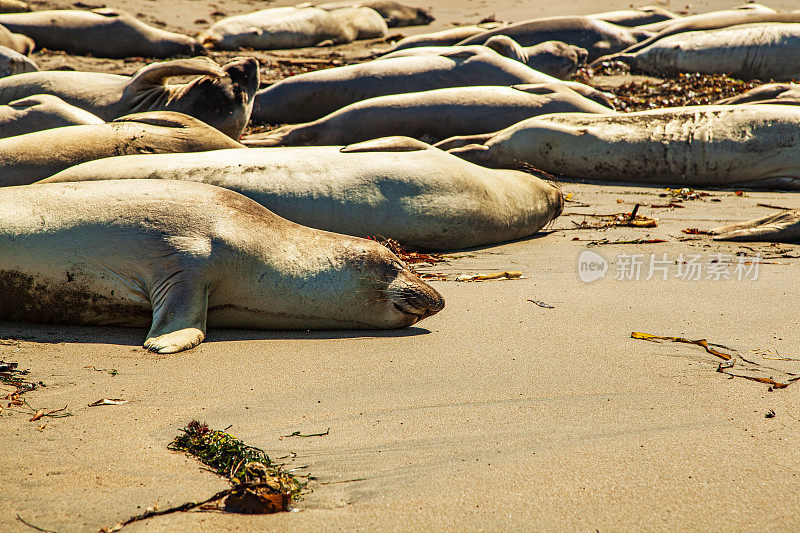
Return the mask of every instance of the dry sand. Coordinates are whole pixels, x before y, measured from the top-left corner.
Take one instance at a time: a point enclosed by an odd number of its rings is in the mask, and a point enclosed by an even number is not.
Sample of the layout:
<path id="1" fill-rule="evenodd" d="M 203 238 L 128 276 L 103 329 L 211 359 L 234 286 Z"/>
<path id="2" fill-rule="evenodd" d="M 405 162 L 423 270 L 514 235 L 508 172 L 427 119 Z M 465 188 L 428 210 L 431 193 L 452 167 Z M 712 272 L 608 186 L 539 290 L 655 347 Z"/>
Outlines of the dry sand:
<path id="1" fill-rule="evenodd" d="M 628 338 L 632 331 L 706 339 L 742 350 L 750 359 L 800 373 L 800 362 L 765 360 L 749 350 L 766 349 L 796 358 L 799 308 L 796 285 L 800 267 L 798 246 L 712 243 L 708 237 L 682 235 L 682 228 L 709 228 L 774 212 L 758 202 L 800 208 L 800 194 L 719 191 L 674 209 L 648 207 L 666 202 L 659 188 L 566 183 L 563 190 L 590 207 L 567 204 L 566 213 L 608 213 L 626 211 L 641 202 L 640 213 L 660 218 L 658 228 L 572 229 L 585 217 L 565 214 L 541 236 L 466 254 L 433 271 L 462 273 L 521 270 L 525 279 L 479 283 L 431 282 L 446 298 L 447 308 L 415 327 L 397 332 L 296 332 L 210 331 L 206 342 L 188 352 L 163 357 L 142 351 L 143 330 L 0 324 L 0 338 L 22 339 L 19 345 L 0 345 L 0 359 L 15 361 L 48 386 L 24 395 L 33 407 L 48 410 L 66 407 L 74 416 L 29 422 L 30 416 L 5 410 L 0 418 L 0 531 L 34 531 L 16 518 L 55 531 L 96 531 L 156 504 L 161 508 L 207 497 L 228 485 L 183 454 L 166 451 L 166 444 L 194 417 L 265 449 L 273 457 L 296 453 L 290 464 L 314 474 L 313 491 L 295 505 L 300 512 L 253 516 L 200 512 L 177 514 L 130 526 L 126 531 L 379 530 L 600 530 L 788 531 L 800 529 L 800 384 L 769 392 L 766 385 L 714 372 L 719 362 L 695 345 L 653 344 Z M 755 281 L 675 280 L 678 265 L 669 265 L 670 279 L 635 280 L 613 279 L 626 254 L 665 254 L 673 263 L 683 254 L 737 254 L 769 256 Z M 507 19 L 628 7 L 628 2 L 561 2 L 554 5 L 454 1 L 434 6 L 435 30 L 452 21 L 471 22 L 490 14 Z M 213 2 L 122 1 L 109 4 L 147 13 L 173 27 L 194 28 L 181 21 L 208 18 Z M 666 239 L 666 243 L 592 246 L 611 263 L 605 278 L 589 284 L 578 280 L 577 260 L 590 239 L 640 239 Z M 125 406 L 86 407 L 102 397 L 127 398 Z M 329 428 L 329 436 L 309 438 L 279 438 L 295 431 L 315 432 Z M 228 2 L 223 10 L 231 14 L 267 3 Z M 692 3 L 692 12 L 730 6 L 733 2 Z M 541 308 L 528 299 L 542 301 L 555 308 Z M 774 7 L 791 8 L 794 2 L 777 2 Z M 119 370 L 115 376 L 90 368 Z"/>

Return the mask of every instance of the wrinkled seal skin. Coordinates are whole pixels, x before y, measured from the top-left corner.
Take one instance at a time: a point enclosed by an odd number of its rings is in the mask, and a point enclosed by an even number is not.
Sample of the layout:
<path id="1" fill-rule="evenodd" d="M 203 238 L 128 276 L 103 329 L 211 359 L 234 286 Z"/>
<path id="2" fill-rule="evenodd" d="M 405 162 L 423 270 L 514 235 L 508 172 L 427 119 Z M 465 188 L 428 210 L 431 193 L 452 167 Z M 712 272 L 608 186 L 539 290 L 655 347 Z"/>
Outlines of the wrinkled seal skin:
<path id="1" fill-rule="evenodd" d="M 235 192 L 203 184 L 150 180 L 38 185 L 0 189 L 0 319 L 27 322 L 150 327 L 144 347 L 160 353 L 172 353 L 194 347 L 205 338 L 206 327 L 262 329 L 378 329 L 407 327 L 443 309 L 444 301 L 438 293 L 412 273 L 386 248 L 375 242 L 315 230 L 291 223 Z"/>
<path id="2" fill-rule="evenodd" d="M 142 68 L 132 77 L 90 72 L 52 71 L 23 74 L 0 79 L 0 105 L 36 94 L 52 94 L 72 105 L 88 111 L 107 121 L 129 114 L 150 111 L 172 111 L 191 115 L 222 131 L 234 139 L 239 138 L 249 119 L 252 108 L 254 94 L 258 87 L 258 61 L 253 58 L 235 60 L 221 68 L 207 56 L 154 63 Z M 165 82 L 172 76 L 204 75 L 186 84 L 169 85 Z"/>
<path id="3" fill-rule="evenodd" d="M 24 55 L 5 46 L 0 45 L 0 77 L 4 77 L 22 73 L 39 71 L 38 67 L 34 62 Z"/>
<path id="4" fill-rule="evenodd" d="M 400 135 L 426 140 L 439 140 L 454 136 L 495 132 L 531 117 L 543 114 L 563 112 L 613 113 L 613 110 L 587 99 L 560 84 L 541 84 L 537 85 L 457 87 L 412 93 L 390 95 L 364 100 L 340 109 L 314 122 L 283 127 L 268 132 L 247 137 L 242 141 L 249 146 L 336 145 L 350 144 L 380 137 Z"/>
<path id="5" fill-rule="evenodd" d="M 437 55 L 467 51 L 479 51 L 481 46 L 486 46 L 501 55 L 520 62 L 537 71 L 561 79 L 567 79 L 574 75 L 581 66 L 585 65 L 588 54 L 585 49 L 558 41 L 548 41 L 529 47 L 521 47 L 511 38 L 504 36 L 496 36 L 489 39 L 482 45 L 416 47 L 406 48 L 385 54 L 379 59 L 389 59 L 397 57 L 408 57 L 428 55 Z"/>
<path id="6" fill-rule="evenodd" d="M 147 25 L 126 12 L 107 8 L 90 11 L 72 10 L 54 10 L 0 15 L 0 23 L 10 30 L 27 36 L 33 39 L 38 47 L 65 51 L 72 54 L 111 58 L 142 57 L 166 58 L 177 55 L 193 55 L 201 51 L 199 43 L 191 37 L 167 31 Z"/>
<path id="7" fill-rule="evenodd" d="M 33 40 L 27 36 L 12 32 L 0 24 L 0 46 L 3 46 L 21 54 L 28 55 L 34 50 L 35 44 Z"/>
<path id="8" fill-rule="evenodd" d="M 800 210 L 789 210 L 779 213 L 765 216 L 754 220 L 732 224 L 712 229 L 710 233 L 715 235 L 712 239 L 722 241 L 732 241 L 749 242 L 758 241 L 765 242 L 796 243 L 800 242 Z"/>
<path id="9" fill-rule="evenodd" d="M 450 250 L 496 243 L 528 236 L 538 231 L 561 213 L 564 198 L 558 188 L 527 173 L 516 171 L 497 171 L 473 165 L 413 139 L 394 137 L 343 147 L 252 148 L 196 154 L 192 157 L 130 156 L 111 160 L 103 167 L 89 163 L 77 166 L 50 178 L 48 182 L 90 180 L 104 178 L 155 178 L 198 181 L 221 186 L 240 192 L 280 215 L 310 227 L 360 236 L 381 235 L 395 239 L 407 246 L 436 250 Z"/>
<path id="10" fill-rule="evenodd" d="M 217 130 L 190 116 L 172 112 L 149 112 L 123 117 L 114 122 L 97 125 L 71 126 L 0 139 L 0 186 L 23 185 L 42 179 L 81 162 L 121 155 L 146 153 L 191 152 L 241 147 L 243 146 Z"/>
<path id="11" fill-rule="evenodd" d="M 421 8 L 409 6 L 400 3 L 393 0 L 364 0 L 362 1 L 354 1 L 332 2 L 316 5 L 317 8 L 327 10 L 334 10 L 349 7 L 367 7 L 373 9 L 382 16 L 389 27 L 413 26 L 418 25 L 426 25 L 436 19 L 427 11 Z"/>
<path id="12" fill-rule="evenodd" d="M 247 14 L 239 15 L 221 19 L 200 35 L 199 41 L 205 46 L 223 50 L 234 50 L 246 47 L 262 50 L 300 48 L 314 46 L 327 40 L 334 44 L 349 43 L 356 39 L 358 32 L 354 26 L 341 23 L 337 18 L 327 11 L 310 7 L 299 8 L 291 7 L 265 9 Z"/>
<path id="13" fill-rule="evenodd" d="M 774 83 L 770 84 L 765 84 L 740 94 L 714 102 L 715 105 L 730 105 L 750 103 L 757 103 L 762 104 L 766 103 L 790 105 L 800 105 L 800 85 L 792 83 Z"/>
<path id="14" fill-rule="evenodd" d="M 684 33 L 664 38 L 633 54 L 618 54 L 616 59 L 629 65 L 634 71 L 656 74 L 670 75 L 685 72 L 697 72 L 707 74 L 727 74 L 733 77 L 743 79 L 790 79 L 800 76 L 800 24 L 762 23 L 732 26 L 728 28 Z"/>
<path id="15" fill-rule="evenodd" d="M 620 51 L 653 34 L 639 29 L 619 26 L 600 20 L 587 17 L 550 17 L 521 22 L 480 33 L 457 43 L 459 45 L 483 44 L 489 38 L 498 35 L 504 35 L 513 39 L 523 47 L 532 46 L 539 43 L 553 40 L 560 41 L 586 49 L 589 55 L 588 60 L 593 61 L 600 56 Z"/>
<path id="16" fill-rule="evenodd" d="M 656 6 L 646 6 L 638 8 L 600 13 L 590 15 L 588 17 L 606 21 L 614 24 L 627 27 L 632 27 L 674 20 L 682 17 L 666 9 Z"/>
<path id="17" fill-rule="evenodd" d="M 252 116 L 255 121 L 266 123 L 301 123 L 318 119 L 347 105 L 372 97 L 461 86 L 530 84 L 535 83 L 562 83 L 598 101 L 606 102 L 607 98 L 600 92 L 582 84 L 565 82 L 539 72 L 484 47 L 479 51 L 461 51 L 449 54 L 394 58 L 334 68 L 292 76 L 258 92 Z"/>
<path id="18" fill-rule="evenodd" d="M 735 106 L 692 106 L 613 115 L 594 115 L 570 113 L 547 115 L 525 121 L 499 132 L 483 145 L 467 145 L 449 151 L 473 162 L 493 167 L 512 167 L 522 161 L 548 172 L 581 179 L 690 186 L 710 186 L 745 185 L 766 188 L 800 189 L 800 160 L 797 156 L 800 145 L 800 109 L 796 106 L 764 105 L 751 104 Z"/>
<path id="19" fill-rule="evenodd" d="M 70 105 L 59 98 L 51 95 L 35 95 L 30 97 L 12 102 L 7 105 L 0 106 L 0 138 L 10 137 L 55 128 L 78 125 L 104 124 L 103 120 L 96 116 L 79 108 Z"/>

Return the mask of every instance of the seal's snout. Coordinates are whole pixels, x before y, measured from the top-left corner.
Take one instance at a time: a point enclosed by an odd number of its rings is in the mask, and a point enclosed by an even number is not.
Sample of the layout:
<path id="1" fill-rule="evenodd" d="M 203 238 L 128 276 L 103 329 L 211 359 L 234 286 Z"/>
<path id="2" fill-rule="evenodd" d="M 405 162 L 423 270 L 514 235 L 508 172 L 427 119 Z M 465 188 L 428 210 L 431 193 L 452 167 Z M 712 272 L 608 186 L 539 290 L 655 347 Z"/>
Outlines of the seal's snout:
<path id="1" fill-rule="evenodd" d="M 409 271 L 405 270 L 400 272 L 390 285 L 387 292 L 389 299 L 394 306 L 396 310 L 414 319 L 412 324 L 437 313 L 443 309 L 445 304 L 444 299 L 436 290 Z"/>

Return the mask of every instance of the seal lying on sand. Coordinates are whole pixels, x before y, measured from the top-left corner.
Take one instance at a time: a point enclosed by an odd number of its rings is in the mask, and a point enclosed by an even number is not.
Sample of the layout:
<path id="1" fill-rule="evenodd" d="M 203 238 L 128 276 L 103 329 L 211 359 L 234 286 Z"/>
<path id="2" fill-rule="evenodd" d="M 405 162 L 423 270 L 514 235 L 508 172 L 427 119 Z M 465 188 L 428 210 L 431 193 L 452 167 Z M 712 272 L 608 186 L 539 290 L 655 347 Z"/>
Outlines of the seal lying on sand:
<path id="1" fill-rule="evenodd" d="M 714 240 L 729 241 L 758 241 L 788 243 L 800 243 L 800 210 L 789 210 L 746 222 L 732 224 L 712 229 L 711 233 L 715 235 Z"/>
<path id="2" fill-rule="evenodd" d="M 0 0 L 0 13 L 11 13 L 28 12 L 32 10 L 31 6 L 27 3 L 19 0 Z"/>
<path id="3" fill-rule="evenodd" d="M 68 104 L 59 98 L 51 95 L 35 95 L 30 97 L 15 101 L 0 107 L 0 138 L 10 137 L 55 128 L 78 125 L 104 124 L 103 120 L 88 112 Z"/>
<path id="4" fill-rule="evenodd" d="M 468 26 L 461 26 L 446 30 L 410 36 L 399 40 L 389 52 L 392 52 L 410 48 L 426 46 L 452 46 L 474 35 L 499 27 L 506 26 L 502 23 L 494 22 Z"/>
<path id="5" fill-rule="evenodd" d="M 610 113 L 614 111 L 582 96 L 560 84 L 461 87 L 383 96 L 364 100 L 344 107 L 314 122 L 287 126 L 245 138 L 243 142 L 248 146 L 335 145 L 349 144 L 385 136 L 400 135 L 426 140 L 434 139 L 439 140 L 454 136 L 494 132 L 531 117 L 548 113 L 565 112 Z"/>
<path id="6" fill-rule="evenodd" d="M 388 29 L 387 23 L 378 12 L 368 7 L 346 7 L 329 11 L 341 24 L 353 26 L 357 31 L 355 40 L 379 38 L 385 36 Z"/>
<path id="7" fill-rule="evenodd" d="M 446 54 L 388 59 L 316 71 L 289 77 L 257 93 L 252 116 L 254 120 L 265 123 L 300 123 L 315 120 L 347 105 L 372 97 L 462 86 L 493 85 L 509 86 L 519 84 L 542 83 L 561 83 L 596 101 L 604 103 L 609 101 L 604 94 L 583 84 L 559 81 L 484 47 L 479 51 L 462 51 Z"/>
<path id="8" fill-rule="evenodd" d="M 414 7 L 402 4 L 393 0 L 358 0 L 354 1 L 330 2 L 313 6 L 318 8 L 330 11 L 347 7 L 367 7 L 373 9 L 382 16 L 389 27 L 424 25 L 431 23 L 435 18 L 427 11 L 418 7 Z"/>
<path id="9" fill-rule="evenodd" d="M 503 35 L 510 37 L 522 46 L 532 46 L 539 43 L 553 40 L 560 41 L 586 49 L 589 55 L 589 62 L 603 55 L 620 51 L 652 35 L 652 32 L 643 31 L 637 28 L 627 28 L 589 17 L 551 17 L 531 20 L 505 26 L 477 34 L 458 43 L 458 45 L 482 44 L 492 36 Z"/>
<path id="10" fill-rule="evenodd" d="M 618 25 L 628 27 L 638 26 L 673 20 L 682 18 L 680 16 L 666 9 L 656 6 L 647 6 L 637 8 L 615 11 L 605 12 L 588 15 L 591 18 L 602 20 Z"/>
<path id="11" fill-rule="evenodd" d="M 449 151 L 477 164 L 495 167 L 514 167 L 522 161 L 550 173 L 582 179 L 691 186 L 708 185 L 712 186 L 741 185 L 776 188 L 800 189 L 800 160 L 797 155 L 800 144 L 800 108 L 792 106 L 750 104 L 737 106 L 691 106 L 612 115 L 597 115 L 570 113 L 547 115 L 527 120 L 497 133 L 483 145 L 467 145 Z"/>
<path id="12" fill-rule="evenodd" d="M 3 188 L 0 197 L 0 320 L 141 327 L 151 326 L 144 347 L 158 353 L 173 353 L 197 346 L 205 337 L 206 327 L 262 329 L 369 329 L 407 327 L 443 309 L 443 298 L 404 266 L 389 250 L 375 242 L 310 229 L 287 221 L 235 192 L 203 184 L 147 180 L 43 185 Z"/>
<path id="13" fill-rule="evenodd" d="M 567 79 L 575 74 L 577 70 L 585 64 L 588 54 L 585 49 L 558 41 L 549 41 L 529 47 L 521 47 L 512 39 L 503 35 L 491 37 L 482 45 L 426 47 L 414 47 L 396 51 L 384 55 L 379 59 L 388 59 L 396 57 L 406 57 L 449 53 L 463 51 L 478 51 L 480 46 L 485 46 L 508 58 L 516 60 L 525 64 L 531 68 L 559 79 Z"/>
<path id="14" fill-rule="evenodd" d="M 33 39 L 38 47 L 65 51 L 72 54 L 111 58 L 142 57 L 166 58 L 177 55 L 194 55 L 201 50 L 199 43 L 191 37 L 167 31 L 147 25 L 126 12 L 108 8 L 103 8 L 90 11 L 76 10 L 52 10 L 0 15 L 0 23 L 11 31 L 23 34 Z"/>
<path id="15" fill-rule="evenodd" d="M 246 47 L 261 50 L 303 48 L 317 45 L 328 41 L 332 44 L 350 43 L 358 37 L 358 30 L 354 25 L 346 24 L 326 10 L 309 7 L 300 8 L 292 7 L 282 7 L 265 9 L 246 14 L 229 17 L 219 20 L 200 35 L 199 41 L 205 46 L 223 50 L 234 50 Z"/>
<path id="16" fill-rule="evenodd" d="M 720 29 L 683 33 L 664 38 L 635 53 L 618 54 L 612 58 L 627 64 L 635 71 L 659 75 L 671 75 L 685 72 L 709 74 L 725 74 L 742 79 L 788 79 L 800 76 L 800 24 L 761 23 L 734 26 Z"/>
<path id="17" fill-rule="evenodd" d="M 190 116 L 172 112 L 150 112 L 127 116 L 110 123 L 64 127 L 0 139 L 0 186 L 28 184 L 82 162 L 119 155 L 149 153 L 180 152 L 191 152 L 239 147 L 243 146 L 217 130 Z"/>
<path id="18" fill-rule="evenodd" d="M 4 77 L 29 72 L 35 72 L 39 70 L 38 66 L 34 62 L 24 55 L 5 46 L 0 45 L 0 77 Z"/>
<path id="19" fill-rule="evenodd" d="M 719 100 L 713 104 L 718 105 L 728 105 L 750 103 L 766 103 L 792 105 L 800 105 L 800 84 L 788 83 L 773 83 L 771 84 L 765 84 L 735 96 Z"/>
<path id="20" fill-rule="evenodd" d="M 27 36 L 12 32 L 0 24 L 0 46 L 3 46 L 21 54 L 26 55 L 30 54 L 35 49 L 35 44 L 33 40 Z"/>
<path id="21" fill-rule="evenodd" d="M 258 61 L 253 58 L 235 60 L 221 68 L 211 59 L 203 57 L 154 63 L 144 67 L 132 77 L 92 72 L 50 71 L 23 74 L 0 79 L 0 105 L 36 94 L 52 94 L 72 105 L 88 111 L 107 121 L 129 114 L 147 111 L 175 111 L 193 116 L 222 131 L 233 138 L 238 138 L 248 122 L 255 92 L 258 87 Z M 186 84 L 167 85 L 166 81 L 172 76 L 205 75 Z"/>
<path id="22" fill-rule="evenodd" d="M 561 213 L 563 200 L 560 189 L 525 172 L 492 170 L 473 165 L 413 139 L 394 137 L 343 147 L 247 148 L 186 155 L 178 154 L 116 157 L 102 165 L 88 163 L 71 168 L 50 178 L 47 182 L 135 178 L 156 178 L 205 182 L 240 192 L 280 215 L 310 227 L 360 236 L 384 235 L 416 248 L 448 250 L 491 244 L 528 236 L 538 231 Z"/>

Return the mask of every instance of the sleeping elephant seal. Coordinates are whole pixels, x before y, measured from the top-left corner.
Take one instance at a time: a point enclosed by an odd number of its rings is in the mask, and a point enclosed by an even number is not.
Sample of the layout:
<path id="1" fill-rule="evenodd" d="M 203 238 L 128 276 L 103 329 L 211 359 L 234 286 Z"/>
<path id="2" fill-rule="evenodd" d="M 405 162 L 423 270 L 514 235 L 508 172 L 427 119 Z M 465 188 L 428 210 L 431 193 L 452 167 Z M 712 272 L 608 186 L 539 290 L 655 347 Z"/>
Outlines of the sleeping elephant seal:
<path id="1" fill-rule="evenodd" d="M 547 172 L 579 179 L 689 186 L 747 186 L 800 189 L 800 107 L 750 104 L 735 106 L 693 106 L 609 115 L 597 115 L 570 113 L 546 115 L 521 122 L 498 133 L 483 145 L 468 145 L 449 151 L 476 163 L 494 167 L 516 167 L 521 161 Z"/>
<path id="2" fill-rule="evenodd" d="M 630 66 L 633 71 L 656 75 L 672 75 L 680 73 L 724 74 L 741 79 L 790 79 L 800 76 L 800 24 L 760 23 L 740 25 L 719 29 L 683 33 L 664 38 L 637 52 L 620 54 L 611 57 Z"/>
<path id="3" fill-rule="evenodd" d="M 373 9 L 381 15 L 389 27 L 394 27 L 424 25 L 431 23 L 434 19 L 429 12 L 421 8 L 404 5 L 394 0 L 359 0 L 353 1 L 330 2 L 313 6 L 318 8 L 330 11 L 347 7 L 367 7 Z"/>
<path id="4" fill-rule="evenodd" d="M 235 50 L 246 47 L 258 50 L 291 49 L 315 46 L 328 40 L 333 44 L 349 43 L 357 38 L 358 32 L 354 26 L 343 23 L 327 11 L 311 7 L 281 7 L 265 9 L 250 13 L 225 18 L 218 21 L 200 35 L 199 40 L 204 46 L 221 50 Z"/>
<path id="5" fill-rule="evenodd" d="M 19 0 L 0 0 L 0 13 L 15 13 L 28 12 L 32 11 L 30 4 Z"/>
<path id="6" fill-rule="evenodd" d="M 468 38 L 495 28 L 504 26 L 506 24 L 493 22 L 467 26 L 461 26 L 441 31 L 409 36 L 399 40 L 388 52 L 393 52 L 409 48 L 433 46 L 452 46 Z"/>
<path id="7" fill-rule="evenodd" d="M 602 20 L 621 26 L 630 27 L 652 24 L 667 21 L 671 21 L 682 17 L 666 9 L 656 6 L 646 6 L 637 8 L 599 13 L 588 15 L 591 18 Z"/>
<path id="8" fill-rule="evenodd" d="M 489 85 L 509 86 L 518 84 L 561 83 L 597 101 L 608 102 L 607 97 L 601 92 L 582 84 L 561 81 L 536 71 L 516 61 L 502 56 L 484 46 L 478 51 L 461 51 L 439 55 L 394 58 L 316 71 L 289 77 L 258 92 L 252 116 L 254 120 L 264 123 L 301 123 L 318 119 L 347 105 L 372 97 L 454 87 Z"/>
<path id="9" fill-rule="evenodd" d="M 0 195 L 0 320 L 87 325 L 150 327 L 143 347 L 159 353 L 173 353 L 194 347 L 204 340 L 206 328 L 291 329 L 382 329 L 407 327 L 441 310 L 445 304 L 440 294 L 408 270 L 390 250 L 375 242 L 311 229 L 286 220 L 233 191 L 198 183 L 146 180 L 41 185 L 3 188 Z"/>
<path id="10" fill-rule="evenodd" d="M 11 31 L 23 34 L 33 39 L 38 47 L 65 51 L 72 54 L 111 58 L 142 57 L 166 58 L 177 55 L 194 55 L 202 49 L 195 39 L 188 36 L 167 31 L 147 25 L 126 12 L 108 8 L 103 8 L 90 11 L 74 10 L 54 10 L 0 15 L 0 23 Z"/>
<path id="11" fill-rule="evenodd" d="M 151 112 L 126 116 L 108 124 L 71 126 L 41 131 L 0 139 L 0 186 L 28 184 L 49 176 L 73 165 L 96 159 L 129 154 L 176 152 L 191 152 L 239 147 L 243 146 L 217 130 L 190 116 L 172 112 Z"/>
<path id="12" fill-rule="evenodd" d="M 715 240 L 726 241 L 755 242 L 753 241 L 787 243 L 800 243 L 800 210 L 788 210 L 783 212 L 762 217 L 754 220 L 722 226 L 711 230 Z"/>
<path id="13" fill-rule="evenodd" d="M 463 45 L 482 44 L 491 37 L 498 35 L 508 36 L 524 47 L 552 40 L 560 41 L 586 49 L 589 55 L 588 60 L 592 61 L 600 56 L 620 51 L 652 35 L 652 32 L 643 31 L 637 28 L 630 28 L 619 26 L 600 20 L 587 17 L 551 17 L 531 20 L 505 26 L 475 35 L 456 44 Z"/>
<path id="14" fill-rule="evenodd" d="M 376 97 L 346 106 L 314 122 L 287 126 L 245 138 L 244 143 L 249 146 L 334 145 L 350 144 L 380 137 L 399 135 L 426 140 L 439 140 L 454 136 L 494 132 L 531 117 L 547 113 L 564 112 L 612 113 L 613 110 L 581 96 L 560 83 L 535 85 L 458 87 Z"/>
<path id="15" fill-rule="evenodd" d="M 512 39 L 506 36 L 501 35 L 490 38 L 482 45 L 413 47 L 387 53 L 379 59 L 389 59 L 397 57 L 407 57 L 427 55 L 438 55 L 462 51 L 478 51 L 480 46 L 486 46 L 501 55 L 520 62 L 535 70 L 559 79 L 567 79 L 575 74 L 579 68 L 585 65 L 588 54 L 585 49 L 558 41 L 549 41 L 529 47 L 522 47 Z"/>
<path id="16" fill-rule="evenodd" d="M 714 105 L 727 105 L 742 104 L 746 103 L 800 105 L 800 84 L 790 83 L 773 83 L 769 84 L 765 84 L 749 90 L 741 94 L 716 101 Z"/>
<path id="17" fill-rule="evenodd" d="M 12 32 L 0 24 L 0 46 L 3 46 L 21 54 L 28 55 L 34 50 L 35 44 L 33 40 L 27 36 Z"/>
<path id="18" fill-rule="evenodd" d="M 24 55 L 5 46 L 0 45 L 0 77 L 4 77 L 23 73 L 40 71 L 38 67 L 34 62 Z"/>
<path id="19" fill-rule="evenodd" d="M 89 163 L 71 168 L 47 180 L 49 182 L 144 178 L 196 181 L 222 186 L 240 192 L 280 215 L 307 226 L 359 236 L 381 235 L 395 239 L 407 246 L 438 250 L 450 250 L 491 244 L 529 236 L 538 231 L 561 213 L 564 198 L 558 188 L 527 173 L 509 170 L 499 171 L 473 165 L 413 139 L 392 137 L 344 147 L 249 148 L 187 155 L 176 154 L 118 157 L 102 165 Z"/>
<path id="20" fill-rule="evenodd" d="M 174 111 L 194 116 L 237 140 L 248 122 L 258 84 L 258 61 L 253 58 L 235 60 L 221 68 L 207 56 L 154 63 L 143 67 L 132 77 L 101 73 L 66 71 L 51 71 L 23 74 L 0 79 L 0 105 L 36 94 L 52 94 L 72 105 L 88 111 L 107 121 L 129 114 L 150 111 Z M 173 76 L 204 75 L 186 84 L 169 85 L 165 82 Z"/>
<path id="21" fill-rule="evenodd" d="M 104 124 L 103 120 L 88 112 L 68 104 L 59 98 L 51 95 L 35 95 L 0 106 L 0 138 L 10 137 L 55 128 L 78 125 Z"/>

